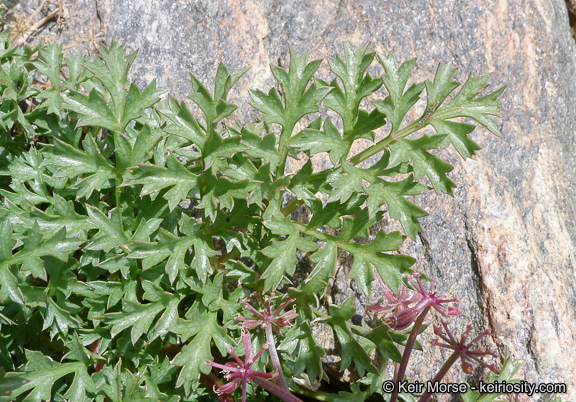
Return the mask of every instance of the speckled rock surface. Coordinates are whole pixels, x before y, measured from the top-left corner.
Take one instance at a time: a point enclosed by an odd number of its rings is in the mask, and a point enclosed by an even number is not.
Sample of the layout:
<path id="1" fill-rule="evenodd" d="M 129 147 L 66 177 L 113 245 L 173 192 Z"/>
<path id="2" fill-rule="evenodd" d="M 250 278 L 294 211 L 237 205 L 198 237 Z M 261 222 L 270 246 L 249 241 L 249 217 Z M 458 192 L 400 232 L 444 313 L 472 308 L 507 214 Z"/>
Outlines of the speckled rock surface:
<path id="1" fill-rule="evenodd" d="M 157 78 L 160 86 L 168 87 L 176 97 L 184 98 L 191 89 L 188 76 L 191 70 L 201 79 L 209 83 L 221 60 L 231 69 L 252 66 L 234 94 L 234 101 L 243 103 L 235 118 L 245 120 L 256 114 L 247 105 L 249 88 L 265 88 L 273 84 L 268 64 L 287 64 L 288 43 L 298 52 L 308 50 L 313 58 L 325 58 L 342 52 L 344 42 L 359 46 L 369 42 L 380 53 L 394 52 L 399 60 L 418 57 L 414 79 L 431 79 L 438 63 L 450 62 L 459 67 L 458 79 L 464 80 L 469 73 L 483 74 L 494 70 L 493 87 L 505 86 L 501 140 L 479 130 L 474 138 L 482 147 L 478 159 L 464 162 L 453 152 L 443 154 L 455 167 L 451 177 L 458 187 L 453 197 L 428 195 L 418 200 L 431 215 L 423 220 L 425 232 L 416 242 L 406 242 L 403 252 L 418 258 L 417 268 L 438 280 L 442 291 L 462 297 L 467 319 L 479 329 L 487 325 L 495 334 L 495 343 L 501 353 L 507 347 L 516 358 L 526 359 L 521 376 L 531 382 L 567 382 L 569 392 L 565 399 L 576 399 L 576 294 L 575 290 L 576 190 L 576 47 L 569 28 L 565 0 L 505 0 L 465 2 L 446 0 L 375 1 L 328 0 L 308 1 L 252 0 L 240 1 L 80 0 L 75 12 L 79 19 L 107 29 L 108 39 L 118 39 L 140 53 L 131 74 L 134 81 L 143 84 Z M 408 374 L 421 380 L 430 378 L 438 365 L 422 364 L 431 358 L 441 363 L 440 351 L 429 349 L 415 356 Z M 343 277 L 351 261 L 344 258 L 332 290 L 333 301 L 337 303 L 359 292 Z M 458 324 L 464 329 L 466 319 L 459 319 Z M 454 373 L 452 380 L 464 378 Z"/>

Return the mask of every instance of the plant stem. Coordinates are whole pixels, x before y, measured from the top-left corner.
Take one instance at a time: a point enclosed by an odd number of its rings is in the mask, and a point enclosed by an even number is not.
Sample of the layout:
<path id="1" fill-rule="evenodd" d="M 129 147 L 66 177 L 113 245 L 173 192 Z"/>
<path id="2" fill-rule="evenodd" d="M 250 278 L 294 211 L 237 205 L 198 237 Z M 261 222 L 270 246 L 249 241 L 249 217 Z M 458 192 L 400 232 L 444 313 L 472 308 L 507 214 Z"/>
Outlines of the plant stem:
<path id="1" fill-rule="evenodd" d="M 280 160 L 279 164 L 277 168 L 276 176 L 276 180 L 277 180 L 284 176 L 286 163 L 287 161 L 289 148 L 288 145 L 288 141 L 292 135 L 294 129 L 295 123 L 289 123 L 283 129 L 280 135 L 279 144 L 280 156 Z"/>
<path id="2" fill-rule="evenodd" d="M 442 379 L 447 373 L 451 367 L 457 360 L 459 356 L 458 352 L 455 351 L 445 362 L 437 374 L 432 381 L 433 383 L 441 381 Z M 430 398 L 432 394 L 427 391 L 427 392 L 423 394 L 419 400 L 419 402 L 426 402 Z"/>
<path id="3" fill-rule="evenodd" d="M 270 392 L 282 399 L 285 402 L 303 402 L 302 400 L 295 396 L 289 391 L 279 386 L 272 382 L 260 377 L 254 376 L 252 379 L 253 382 Z"/>
<path id="4" fill-rule="evenodd" d="M 276 348 L 273 334 L 272 325 L 268 324 L 265 329 L 266 337 L 269 348 L 268 350 L 270 354 L 272 362 L 279 375 L 278 379 L 280 384 L 285 390 L 289 390 L 289 388 L 285 378 L 279 358 Z"/>
<path id="5" fill-rule="evenodd" d="M 225 264 L 229 260 L 237 258 L 241 254 L 239 249 L 235 247 L 229 252 L 225 253 L 221 256 L 217 258 L 217 264 L 221 265 Z"/>
<path id="6" fill-rule="evenodd" d="M 330 401 L 328 394 L 324 393 L 325 392 L 316 391 L 316 392 L 305 389 L 300 388 L 294 392 L 319 401 L 326 402 Z"/>
<path id="7" fill-rule="evenodd" d="M 418 334 L 428 312 L 430 310 L 430 306 L 427 306 L 422 312 L 415 321 L 414 325 L 407 342 L 405 348 L 400 365 L 398 368 L 397 374 L 394 379 L 395 385 L 396 385 L 391 398 L 389 402 L 396 402 L 398 397 L 399 389 L 399 383 L 403 378 L 406 371 L 408 362 L 416 340 Z"/>
<path id="8" fill-rule="evenodd" d="M 401 130 L 389 135 L 375 144 L 364 150 L 353 157 L 349 161 L 351 164 L 356 165 L 362 162 L 372 156 L 381 151 L 386 147 L 395 141 L 403 138 L 419 130 L 426 125 L 419 126 L 420 119 L 413 122 Z"/>
<path id="9" fill-rule="evenodd" d="M 295 211 L 301 206 L 305 203 L 303 202 L 305 201 L 295 198 L 286 205 L 281 211 L 284 216 L 288 216 L 289 215 Z"/>

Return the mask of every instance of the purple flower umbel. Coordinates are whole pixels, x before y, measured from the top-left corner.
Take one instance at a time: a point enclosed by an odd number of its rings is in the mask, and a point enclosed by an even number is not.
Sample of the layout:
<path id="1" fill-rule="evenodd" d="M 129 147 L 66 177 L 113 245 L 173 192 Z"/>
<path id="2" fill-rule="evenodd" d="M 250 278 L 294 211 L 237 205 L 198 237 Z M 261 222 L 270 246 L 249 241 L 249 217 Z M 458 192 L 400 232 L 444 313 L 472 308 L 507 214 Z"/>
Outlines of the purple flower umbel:
<path id="1" fill-rule="evenodd" d="M 438 326 L 434 326 L 434 333 L 446 343 L 440 343 L 437 339 L 432 342 L 432 345 L 446 348 L 454 351 L 452 355 L 445 362 L 433 380 L 433 382 L 439 382 L 447 373 L 453 364 L 460 358 L 463 371 L 467 374 L 473 374 L 472 363 L 476 362 L 488 368 L 497 374 L 500 370 L 491 364 L 488 364 L 479 358 L 487 355 L 494 356 L 496 355 L 490 351 L 472 350 L 473 345 L 481 340 L 485 336 L 490 335 L 490 331 L 486 330 L 480 334 L 470 342 L 466 343 L 468 337 L 472 329 L 472 325 L 468 325 L 466 330 L 461 336 L 459 342 L 450 331 L 446 322 L 442 321 L 442 325 L 448 336 L 444 335 L 442 328 Z M 432 394 L 426 391 L 421 397 L 419 402 L 427 402 Z"/>
<path id="2" fill-rule="evenodd" d="M 473 374 L 472 363 L 476 362 L 486 367 L 497 374 L 500 371 L 492 364 L 488 364 L 479 358 L 489 355 L 495 357 L 494 353 L 490 351 L 473 350 L 472 347 L 475 343 L 479 342 L 483 337 L 491 335 L 490 331 L 486 330 L 480 334 L 470 342 L 466 343 L 472 327 L 469 323 L 466 330 L 461 336 L 459 342 L 450 331 L 446 322 L 442 321 L 442 325 L 448 336 L 445 336 L 441 327 L 434 325 L 434 333 L 446 343 L 442 343 L 435 339 L 431 344 L 453 350 L 461 359 L 462 370 L 467 374 Z"/>
<path id="3" fill-rule="evenodd" d="M 290 325 L 291 323 L 298 315 L 294 309 L 291 310 L 281 315 L 279 314 L 295 299 L 289 298 L 281 304 L 276 310 L 272 310 L 270 297 L 265 297 L 266 310 L 262 312 L 259 311 L 250 304 L 246 299 L 241 302 L 244 304 L 244 309 L 252 313 L 256 317 L 252 318 L 241 316 L 236 318 L 237 321 L 241 321 L 245 329 L 253 329 L 259 326 L 264 329 L 271 325 L 274 332 L 280 333 L 279 329 Z"/>
<path id="4" fill-rule="evenodd" d="M 246 354 L 243 362 L 234 351 L 232 347 L 228 347 L 228 353 L 233 356 L 236 362 L 229 362 L 224 365 L 207 360 L 206 365 L 222 369 L 225 379 L 232 381 L 222 386 L 215 390 L 218 394 L 227 393 L 231 393 L 236 390 L 238 386 L 242 383 L 242 401 L 246 402 L 246 384 L 257 378 L 268 379 L 276 377 L 278 373 L 264 373 L 252 370 L 252 366 L 254 363 L 268 347 L 267 342 L 255 356 L 252 355 L 252 348 L 249 333 L 243 333 L 242 338 Z"/>
<path id="5" fill-rule="evenodd" d="M 420 279 L 421 274 L 415 272 L 412 277 L 408 276 L 407 281 L 415 288 L 417 292 L 416 296 L 421 296 L 415 306 L 404 309 L 385 319 L 385 323 L 390 327 L 397 330 L 402 330 L 408 328 L 425 309 L 432 308 L 439 312 L 443 317 L 454 317 L 462 314 L 462 310 L 456 306 L 447 307 L 442 304 L 460 301 L 458 297 L 449 299 L 445 296 L 434 291 L 436 281 L 432 279 L 429 290 L 425 289 Z"/>
<path id="6" fill-rule="evenodd" d="M 411 304 L 419 302 L 423 297 L 419 294 L 412 294 L 407 287 L 403 286 L 398 296 L 394 295 L 392 291 L 386 287 L 384 287 L 384 295 L 388 302 L 388 304 L 384 306 L 378 305 L 370 305 L 366 306 L 369 310 L 373 312 L 378 316 L 384 316 L 390 314 L 396 315 L 409 308 Z"/>
<path id="7" fill-rule="evenodd" d="M 275 310 L 272 309 L 270 297 L 266 296 L 264 300 L 266 308 L 265 311 L 259 311 L 248 303 L 247 299 L 243 300 L 244 308 L 253 314 L 255 317 L 250 317 L 238 316 L 236 320 L 242 322 L 245 329 L 253 329 L 259 326 L 265 330 L 267 342 L 269 346 L 270 357 L 275 368 L 278 373 L 278 380 L 281 387 L 288 391 L 289 388 L 283 372 L 282 367 L 277 350 L 276 351 L 274 336 L 273 332 L 280 333 L 280 328 L 289 326 L 294 319 L 298 316 L 294 308 L 291 310 L 281 315 L 282 311 L 295 299 L 289 298 L 280 304 L 280 306 Z M 259 302 L 261 296 L 257 295 Z"/>
<path id="8" fill-rule="evenodd" d="M 445 296 L 434 291 L 436 281 L 432 279 L 429 290 L 425 289 L 421 281 L 419 273 L 415 273 L 405 279 L 414 287 L 416 293 L 414 298 L 409 298 L 404 290 L 397 299 L 400 303 L 391 316 L 385 318 L 384 322 L 391 328 L 397 330 L 402 330 L 407 328 L 414 324 L 411 331 L 404 350 L 401 361 L 396 370 L 394 379 L 396 383 L 402 380 L 406 371 L 407 365 L 418 334 L 426 318 L 428 312 L 432 309 L 437 310 L 443 317 L 452 317 L 460 315 L 462 311 L 458 306 L 445 306 L 446 303 L 459 302 L 458 296 L 448 300 Z M 399 387 L 397 386 L 392 393 L 390 400 L 392 402 L 397 402 Z M 415 300 L 417 300 L 416 304 L 412 307 L 405 307 Z"/>

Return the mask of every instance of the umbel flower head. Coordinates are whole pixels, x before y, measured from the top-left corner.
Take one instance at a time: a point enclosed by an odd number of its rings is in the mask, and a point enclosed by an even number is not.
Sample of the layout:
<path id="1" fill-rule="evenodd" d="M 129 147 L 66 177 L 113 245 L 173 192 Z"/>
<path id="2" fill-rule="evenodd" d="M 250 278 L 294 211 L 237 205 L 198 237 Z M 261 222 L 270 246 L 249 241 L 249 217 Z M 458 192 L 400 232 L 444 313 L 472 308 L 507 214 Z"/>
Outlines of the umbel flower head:
<path id="1" fill-rule="evenodd" d="M 439 342 L 436 338 L 431 344 L 453 350 L 460 357 L 462 370 L 467 374 L 472 374 L 473 372 L 472 363 L 476 362 L 486 367 L 497 374 L 500 370 L 492 364 L 488 364 L 481 359 L 480 358 L 487 355 L 495 357 L 495 355 L 491 350 L 483 351 L 476 349 L 472 349 L 473 345 L 481 340 L 485 336 L 491 335 L 490 331 L 486 330 L 480 334 L 467 344 L 466 342 L 472 329 L 472 325 L 467 325 L 467 329 L 461 336 L 459 341 L 457 341 L 453 334 L 449 331 L 447 322 L 442 321 L 442 325 L 448 336 L 444 335 L 441 327 L 434 325 L 434 333 L 446 343 Z"/>
<path id="2" fill-rule="evenodd" d="M 421 274 L 415 272 L 412 277 L 408 276 L 407 281 L 416 289 L 416 298 L 407 299 L 407 295 L 399 296 L 401 302 L 408 303 L 414 303 L 409 300 L 418 300 L 413 307 L 405 308 L 401 311 L 397 308 L 395 314 L 386 318 L 385 323 L 393 329 L 400 330 L 408 328 L 420 315 L 423 311 L 432 308 L 439 312 L 443 317 L 454 317 L 463 313 L 459 307 L 455 306 L 445 306 L 444 304 L 453 302 L 456 303 L 460 301 L 458 297 L 449 299 L 444 295 L 434 291 L 436 281 L 432 279 L 429 290 L 426 290 L 420 279 Z"/>
<path id="3" fill-rule="evenodd" d="M 258 377 L 264 379 L 268 379 L 276 377 L 278 373 L 264 373 L 253 370 L 252 366 L 255 362 L 269 346 L 266 342 L 259 352 L 254 357 L 253 354 L 250 337 L 249 333 L 243 333 L 242 338 L 245 350 L 245 358 L 243 362 L 235 352 L 232 347 L 228 347 L 228 353 L 234 357 L 235 362 L 229 362 L 224 365 L 211 361 L 207 361 L 206 365 L 222 369 L 224 374 L 224 378 L 232 381 L 215 390 L 216 394 L 230 393 L 234 392 L 241 383 L 242 385 L 242 401 L 246 402 L 246 384 Z"/>
<path id="4" fill-rule="evenodd" d="M 420 301 L 422 297 L 420 294 L 416 294 L 410 293 L 409 289 L 405 286 L 403 286 L 398 296 L 394 295 L 392 291 L 386 287 L 384 289 L 384 295 L 389 303 L 385 306 L 377 305 L 368 305 L 367 308 L 378 316 L 382 317 L 391 314 L 397 315 L 410 307 L 410 305 L 414 304 Z"/>
<path id="5" fill-rule="evenodd" d="M 281 328 L 291 325 L 291 323 L 298 315 L 294 309 L 291 310 L 281 315 L 281 313 L 288 305 L 294 301 L 294 298 L 289 298 L 281 304 L 277 309 L 273 311 L 271 305 L 271 298 L 267 296 L 264 298 L 266 309 L 263 313 L 254 308 L 245 298 L 242 302 L 244 305 L 244 309 L 249 311 L 255 316 L 254 318 L 241 316 L 237 316 L 236 320 L 242 322 L 245 329 L 253 329 L 259 326 L 264 329 L 270 325 L 275 332 L 279 333 Z"/>

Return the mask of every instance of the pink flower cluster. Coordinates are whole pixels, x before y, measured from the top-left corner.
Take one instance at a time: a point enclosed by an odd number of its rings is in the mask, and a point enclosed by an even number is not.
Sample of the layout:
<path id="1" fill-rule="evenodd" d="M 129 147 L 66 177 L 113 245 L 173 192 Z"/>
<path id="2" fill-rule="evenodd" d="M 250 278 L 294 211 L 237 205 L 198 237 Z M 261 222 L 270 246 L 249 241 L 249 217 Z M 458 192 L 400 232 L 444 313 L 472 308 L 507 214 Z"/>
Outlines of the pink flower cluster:
<path id="1" fill-rule="evenodd" d="M 453 302 L 457 304 L 460 300 L 456 297 L 450 299 L 445 296 L 434 291 L 436 280 L 431 280 L 430 289 L 426 290 L 421 280 L 421 274 L 415 272 L 412 277 L 407 277 L 407 281 L 414 287 L 415 292 L 403 286 L 399 295 L 395 296 L 390 290 L 386 288 L 384 293 L 386 298 L 390 303 L 386 306 L 381 306 L 375 305 L 367 306 L 367 308 L 381 316 L 385 316 L 383 321 L 391 328 L 397 330 L 402 330 L 407 328 L 414 323 L 425 309 L 432 308 L 439 312 L 443 317 L 454 317 L 462 314 L 462 310 L 456 306 L 444 306 L 444 304 Z"/>

